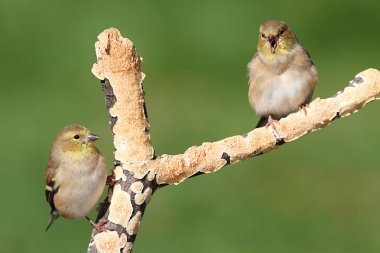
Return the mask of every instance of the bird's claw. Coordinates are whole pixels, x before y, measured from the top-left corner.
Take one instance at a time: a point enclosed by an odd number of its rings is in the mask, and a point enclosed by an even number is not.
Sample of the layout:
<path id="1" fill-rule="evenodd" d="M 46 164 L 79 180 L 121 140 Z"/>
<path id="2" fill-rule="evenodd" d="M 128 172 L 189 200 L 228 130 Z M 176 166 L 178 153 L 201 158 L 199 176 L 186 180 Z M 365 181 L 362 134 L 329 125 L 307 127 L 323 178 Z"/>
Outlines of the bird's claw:
<path id="1" fill-rule="evenodd" d="M 107 229 L 105 228 L 105 224 L 108 222 L 105 220 L 101 220 L 97 223 L 93 223 L 91 224 L 93 228 L 97 230 L 97 232 L 101 233 L 102 232 L 106 231 Z"/>
<path id="2" fill-rule="evenodd" d="M 93 222 L 89 217 L 85 216 L 85 217 L 90 223 L 93 228 L 97 230 L 97 232 L 101 233 L 102 232 L 106 231 L 107 229 L 105 227 L 106 222 L 107 224 L 107 220 L 102 219 L 98 221 L 98 223 Z"/>
<path id="3" fill-rule="evenodd" d="M 275 123 L 279 124 L 277 123 L 280 123 L 276 120 L 274 120 L 269 114 L 268 121 L 265 126 L 267 128 L 270 126 L 272 126 L 273 130 L 277 131 L 276 128 Z"/>
<path id="4" fill-rule="evenodd" d="M 299 110 L 303 110 L 303 111 L 306 117 L 307 115 L 307 108 L 309 108 L 309 104 L 306 103 L 302 105 L 299 107 Z"/>
<path id="5" fill-rule="evenodd" d="M 115 175 L 113 172 L 111 175 L 107 176 L 106 182 L 106 186 L 107 185 L 111 186 L 115 184 L 116 180 L 115 179 Z"/>

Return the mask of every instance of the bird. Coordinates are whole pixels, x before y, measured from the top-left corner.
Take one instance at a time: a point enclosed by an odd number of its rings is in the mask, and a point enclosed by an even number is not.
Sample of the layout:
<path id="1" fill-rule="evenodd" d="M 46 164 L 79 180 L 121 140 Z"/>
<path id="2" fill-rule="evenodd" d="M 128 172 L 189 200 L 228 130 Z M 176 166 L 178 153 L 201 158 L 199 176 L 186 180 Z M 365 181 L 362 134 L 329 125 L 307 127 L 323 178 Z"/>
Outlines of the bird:
<path id="1" fill-rule="evenodd" d="M 103 191 L 106 182 L 107 172 L 106 161 L 104 157 L 94 144 L 100 137 L 92 133 L 84 126 L 74 124 L 66 126 L 59 132 L 54 141 L 51 150 L 45 173 L 45 180 L 46 184 L 45 191 L 45 197 L 51 208 L 49 221 L 45 230 L 46 232 L 57 218 L 61 217 L 68 219 L 77 219 L 86 217 L 95 228 L 97 224 L 93 223 L 87 216 L 99 199 Z"/>
<path id="2" fill-rule="evenodd" d="M 301 46 L 289 25 L 283 21 L 279 20 L 268 20 L 261 24 L 259 31 L 257 50 L 250 62 L 248 64 L 248 71 L 249 85 L 248 96 L 250 105 L 255 112 L 260 118 L 255 128 L 270 125 L 275 129 L 275 123 L 280 119 L 302 108 L 306 114 L 306 108 L 312 97 L 318 78 L 317 70 L 306 49 Z"/>

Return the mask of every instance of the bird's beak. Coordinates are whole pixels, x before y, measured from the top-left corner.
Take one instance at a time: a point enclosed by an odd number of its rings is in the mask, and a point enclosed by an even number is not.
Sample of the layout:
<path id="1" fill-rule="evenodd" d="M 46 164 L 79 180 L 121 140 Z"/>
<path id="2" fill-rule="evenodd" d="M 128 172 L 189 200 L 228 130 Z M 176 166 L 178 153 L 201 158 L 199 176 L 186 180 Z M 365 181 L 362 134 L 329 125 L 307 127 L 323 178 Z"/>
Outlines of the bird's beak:
<path id="1" fill-rule="evenodd" d="M 88 142 L 93 142 L 101 138 L 97 135 L 92 133 L 89 133 L 86 140 Z"/>
<path id="2" fill-rule="evenodd" d="M 274 53 L 278 43 L 278 38 L 272 35 L 271 35 L 268 37 L 268 41 L 271 47 L 271 51 L 273 55 Z"/>

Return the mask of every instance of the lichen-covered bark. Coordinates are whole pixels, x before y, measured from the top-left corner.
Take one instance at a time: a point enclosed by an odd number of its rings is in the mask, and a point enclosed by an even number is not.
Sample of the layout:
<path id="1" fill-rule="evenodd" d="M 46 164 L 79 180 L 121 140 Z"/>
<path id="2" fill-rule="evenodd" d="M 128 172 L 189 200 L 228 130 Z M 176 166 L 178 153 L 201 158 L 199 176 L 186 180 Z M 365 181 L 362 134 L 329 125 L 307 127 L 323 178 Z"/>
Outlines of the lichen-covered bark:
<path id="1" fill-rule="evenodd" d="M 115 184 L 109 188 L 107 197 L 101 205 L 97 221 L 104 224 L 106 231 L 100 232 L 93 230 L 88 252 L 130 252 L 138 230 L 146 205 L 157 187 L 154 174 L 150 173 L 146 166 L 146 162 L 154 158 L 154 152 L 150 141 L 149 124 L 146 110 L 142 83 L 144 76 L 140 69 L 141 59 L 137 54 L 131 41 L 122 37 L 117 29 L 111 28 L 100 34 L 95 46 L 96 50 L 97 62 L 92 69 L 93 74 L 101 80 L 103 90 L 106 100 L 106 106 L 109 113 L 109 118 L 113 136 L 115 163 L 113 172 Z"/>
<path id="2" fill-rule="evenodd" d="M 92 69 L 92 73 L 101 80 L 107 79 L 112 89 L 113 95 L 107 94 L 106 95 L 113 97 L 112 104 L 108 109 L 110 116 L 117 119 L 112 128 L 114 136 L 115 159 L 123 164 L 130 162 L 144 161 L 153 157 L 154 152 L 150 142 L 149 125 L 145 110 L 144 93 L 142 87 L 142 83 L 144 76 L 140 69 L 141 59 L 136 53 L 135 49 L 131 41 L 122 37 L 117 29 L 108 29 L 99 35 L 95 46 L 96 48 L 97 62 Z"/>
<path id="3" fill-rule="evenodd" d="M 276 132 L 271 127 L 267 128 L 264 127 L 252 130 L 247 134 L 229 137 L 219 141 L 211 143 L 204 143 L 198 147 L 191 147 L 182 154 L 178 155 L 164 155 L 158 158 L 154 161 L 148 161 L 149 166 L 156 174 L 157 184 L 177 184 L 193 175 L 201 173 L 209 173 L 214 172 L 227 164 L 232 164 L 245 159 L 268 152 L 281 145 L 295 140 L 308 133 L 321 129 L 339 118 L 347 116 L 357 111 L 369 102 L 380 98 L 380 72 L 375 69 L 369 69 L 356 75 L 346 88 L 332 97 L 325 99 L 316 98 L 307 108 L 307 114 L 302 110 L 292 114 L 280 120 L 276 127 Z"/>
<path id="4" fill-rule="evenodd" d="M 343 91 L 330 98 L 324 99 L 318 98 L 311 103 L 307 109 L 307 115 L 302 111 L 294 113 L 279 121 L 275 131 L 272 127 L 255 129 L 245 134 L 229 137 L 213 143 L 206 142 L 199 146 L 190 147 L 184 154 L 155 156 L 150 141 L 149 126 L 142 87 L 143 74 L 140 69 L 141 60 L 136 53 L 131 41 L 122 37 L 117 29 L 112 28 L 100 33 L 96 45 L 97 62 L 91 71 L 101 80 L 106 99 L 106 106 L 109 112 L 111 129 L 114 135 L 115 159 L 114 176 L 115 184 L 109 188 L 108 196 L 101 206 L 97 220 L 105 223 L 106 231 L 99 233 L 94 229 L 89 246 L 88 252 L 115 253 L 131 251 L 146 206 L 157 188 L 164 185 L 177 184 L 192 176 L 213 172 L 228 164 L 232 164 L 245 159 L 268 152 L 283 144 L 297 139 L 306 134 L 325 127 L 336 119 L 343 117 L 355 112 L 368 103 L 380 97 L 380 71 L 373 69 L 369 69 L 358 74 Z"/>

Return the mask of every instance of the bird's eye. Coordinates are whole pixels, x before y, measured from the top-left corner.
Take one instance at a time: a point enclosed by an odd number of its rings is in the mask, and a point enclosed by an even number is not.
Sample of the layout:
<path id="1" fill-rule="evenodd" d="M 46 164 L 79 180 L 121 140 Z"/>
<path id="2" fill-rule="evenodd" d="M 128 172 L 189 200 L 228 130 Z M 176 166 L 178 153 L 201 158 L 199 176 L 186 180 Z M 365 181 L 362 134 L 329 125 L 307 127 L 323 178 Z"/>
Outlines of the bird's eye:
<path id="1" fill-rule="evenodd" d="M 81 137 L 78 135 L 74 135 L 74 139 L 79 139 Z"/>
<path id="2" fill-rule="evenodd" d="M 281 29 L 279 32 L 279 36 L 281 36 L 285 33 L 285 29 Z"/>
<path id="3" fill-rule="evenodd" d="M 261 37 L 264 38 L 266 38 L 266 36 L 262 33 L 261 32 Z"/>

